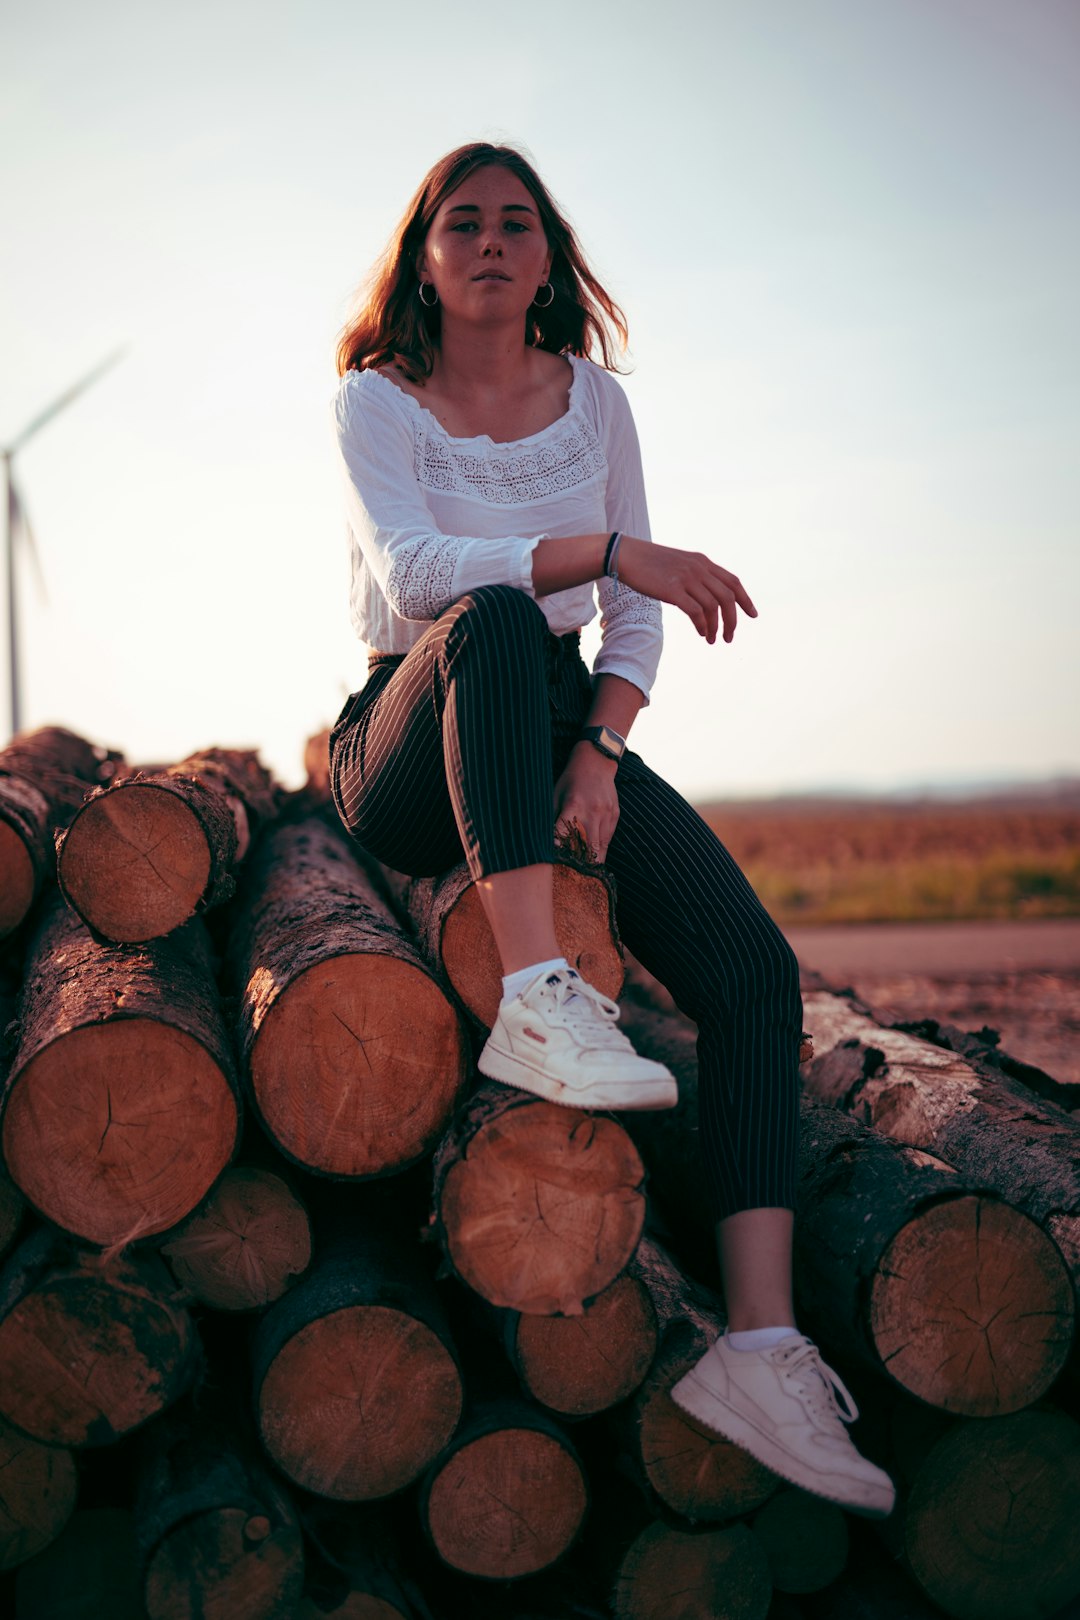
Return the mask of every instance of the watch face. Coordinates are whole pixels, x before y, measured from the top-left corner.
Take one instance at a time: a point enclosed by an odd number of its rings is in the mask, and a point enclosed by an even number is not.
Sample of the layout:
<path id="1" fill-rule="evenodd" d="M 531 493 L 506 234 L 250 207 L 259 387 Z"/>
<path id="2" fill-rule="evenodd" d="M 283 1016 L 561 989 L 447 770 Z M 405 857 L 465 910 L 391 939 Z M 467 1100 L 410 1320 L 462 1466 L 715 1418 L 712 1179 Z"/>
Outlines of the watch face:
<path id="1" fill-rule="evenodd" d="M 612 729 L 606 726 L 587 728 L 584 734 L 598 749 L 609 757 L 617 760 L 621 759 L 625 746 L 625 740 Z"/>

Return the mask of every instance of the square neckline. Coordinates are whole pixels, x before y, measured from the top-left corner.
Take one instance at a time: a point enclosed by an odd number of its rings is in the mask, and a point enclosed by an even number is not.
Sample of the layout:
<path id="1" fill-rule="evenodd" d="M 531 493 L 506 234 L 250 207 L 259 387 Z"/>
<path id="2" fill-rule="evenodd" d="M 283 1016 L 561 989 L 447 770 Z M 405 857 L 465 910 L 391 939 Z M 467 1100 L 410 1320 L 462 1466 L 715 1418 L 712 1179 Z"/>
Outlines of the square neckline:
<path id="1" fill-rule="evenodd" d="M 495 440 L 488 434 L 461 437 L 449 434 L 435 414 L 389 377 L 375 368 L 366 368 L 366 374 L 377 378 L 403 400 L 418 415 L 429 420 L 442 437 L 452 445 L 463 446 L 486 444 L 495 449 L 503 449 L 531 444 L 542 439 L 567 422 L 579 409 L 579 386 L 582 375 L 580 367 L 581 357 L 568 353 L 561 356 L 571 363 L 572 377 L 567 396 L 567 409 L 550 423 L 533 434 L 508 440 Z"/>

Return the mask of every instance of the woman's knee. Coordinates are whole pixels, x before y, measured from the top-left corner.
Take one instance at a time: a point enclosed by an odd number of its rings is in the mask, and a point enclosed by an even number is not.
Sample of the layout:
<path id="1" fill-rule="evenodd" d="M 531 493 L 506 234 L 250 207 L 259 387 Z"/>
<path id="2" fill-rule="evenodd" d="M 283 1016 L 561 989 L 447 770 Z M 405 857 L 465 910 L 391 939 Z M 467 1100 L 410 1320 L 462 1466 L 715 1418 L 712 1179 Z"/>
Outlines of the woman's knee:
<path id="1" fill-rule="evenodd" d="M 548 632 L 547 620 L 537 601 L 525 591 L 509 585 L 498 584 L 478 587 L 457 599 L 440 617 L 455 640 L 491 637 L 499 641 L 520 644 L 522 638 L 545 639 Z"/>

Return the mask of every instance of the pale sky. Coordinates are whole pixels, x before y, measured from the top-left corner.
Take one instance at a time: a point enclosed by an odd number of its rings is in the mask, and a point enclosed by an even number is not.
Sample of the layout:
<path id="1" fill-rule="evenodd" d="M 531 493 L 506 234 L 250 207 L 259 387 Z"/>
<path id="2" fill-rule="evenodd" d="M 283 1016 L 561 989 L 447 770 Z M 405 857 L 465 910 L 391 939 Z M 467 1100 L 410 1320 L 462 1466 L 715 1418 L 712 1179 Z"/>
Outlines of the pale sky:
<path id="1" fill-rule="evenodd" d="M 329 420 L 335 338 L 356 289 L 425 171 L 445 150 L 476 137 L 522 143 L 574 224 L 591 262 L 630 318 L 632 372 L 623 378 L 641 439 L 654 539 L 705 551 L 744 580 L 760 616 L 709 648 L 672 607 L 653 702 L 634 725 L 631 745 L 690 797 L 1080 771 L 1080 7 L 1072 0 L 549 1 L 526 8 L 217 1 L 176 6 L 41 1 L 6 13 L 0 37 L 0 183 L 4 199 L 0 316 L 0 443 L 120 344 L 127 356 L 18 455 L 15 477 L 36 533 L 49 601 L 20 563 L 24 724 L 63 723 L 142 762 L 167 761 L 212 743 L 255 747 L 288 785 L 300 783 L 303 744 L 366 679 L 366 653 L 348 625 L 345 527 Z M 7 735 L 6 652 L 0 677 L 1 730 Z"/>

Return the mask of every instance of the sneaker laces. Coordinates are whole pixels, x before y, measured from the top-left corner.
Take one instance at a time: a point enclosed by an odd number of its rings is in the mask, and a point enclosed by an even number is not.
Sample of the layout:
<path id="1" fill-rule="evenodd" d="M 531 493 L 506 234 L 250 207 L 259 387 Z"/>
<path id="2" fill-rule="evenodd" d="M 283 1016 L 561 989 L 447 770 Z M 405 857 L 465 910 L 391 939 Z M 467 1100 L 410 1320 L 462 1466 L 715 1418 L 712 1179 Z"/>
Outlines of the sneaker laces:
<path id="1" fill-rule="evenodd" d="M 819 1349 L 808 1339 L 796 1348 L 778 1356 L 811 1418 L 824 1429 L 835 1429 L 838 1421 L 848 1425 L 858 1417 L 858 1409 L 850 1393 L 836 1373 L 822 1361 Z M 842 1398 L 848 1410 L 843 1410 L 838 1401 L 837 1396 Z"/>
<path id="2" fill-rule="evenodd" d="M 617 1004 L 572 970 L 558 970 L 546 978 L 543 988 L 550 991 L 559 1020 L 586 1046 L 593 1049 L 605 1047 L 624 1050 L 629 1044 L 626 1037 L 614 1027 L 620 1013 Z"/>

